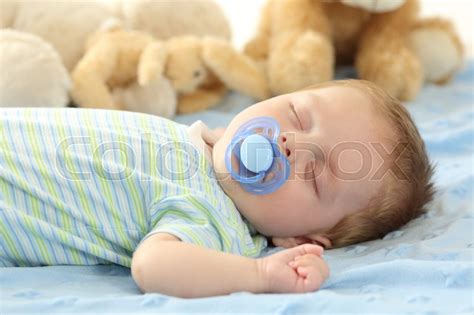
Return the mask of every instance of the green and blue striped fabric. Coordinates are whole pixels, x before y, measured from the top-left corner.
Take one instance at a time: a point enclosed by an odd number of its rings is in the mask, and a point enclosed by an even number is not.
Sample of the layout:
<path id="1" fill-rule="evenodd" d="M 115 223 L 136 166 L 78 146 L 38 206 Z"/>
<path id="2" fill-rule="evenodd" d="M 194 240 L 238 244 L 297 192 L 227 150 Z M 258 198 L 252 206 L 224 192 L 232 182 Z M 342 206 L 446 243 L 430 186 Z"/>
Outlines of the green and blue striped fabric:
<path id="1" fill-rule="evenodd" d="M 117 264 L 130 267 L 132 253 L 144 238 L 156 232 L 168 232 L 187 242 L 217 250 L 253 257 L 258 256 L 267 245 L 264 237 L 258 234 L 241 216 L 230 199 L 226 196 L 216 180 L 211 163 L 190 141 L 185 126 L 159 117 L 143 114 L 119 111 L 65 108 L 61 109 L 47 108 L 0 108 L 0 266 L 76 265 Z"/>

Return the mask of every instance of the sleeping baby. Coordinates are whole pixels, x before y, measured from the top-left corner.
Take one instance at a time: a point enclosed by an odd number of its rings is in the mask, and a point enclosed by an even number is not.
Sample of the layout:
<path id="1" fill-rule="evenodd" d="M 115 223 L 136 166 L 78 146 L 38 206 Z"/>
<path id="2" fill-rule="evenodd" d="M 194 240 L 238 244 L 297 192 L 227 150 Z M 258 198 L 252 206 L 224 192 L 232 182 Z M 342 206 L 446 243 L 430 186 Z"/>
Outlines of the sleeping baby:
<path id="1" fill-rule="evenodd" d="M 0 266 L 22 266 L 117 264 L 131 268 L 133 278 L 142 292 L 155 292 L 182 297 L 200 297 L 228 294 L 239 291 L 260 292 L 307 292 L 319 289 L 330 273 L 322 251 L 383 237 L 387 233 L 399 228 L 425 211 L 425 205 L 433 198 L 432 171 L 423 142 L 409 114 L 400 103 L 373 84 L 365 81 L 345 80 L 321 84 L 293 93 L 272 98 L 249 107 L 234 117 L 226 129 L 210 130 L 200 121 L 188 127 L 159 117 L 131 112 L 86 109 L 20 108 L 0 109 Z M 264 248 L 273 245 L 285 249 L 263 257 Z"/>

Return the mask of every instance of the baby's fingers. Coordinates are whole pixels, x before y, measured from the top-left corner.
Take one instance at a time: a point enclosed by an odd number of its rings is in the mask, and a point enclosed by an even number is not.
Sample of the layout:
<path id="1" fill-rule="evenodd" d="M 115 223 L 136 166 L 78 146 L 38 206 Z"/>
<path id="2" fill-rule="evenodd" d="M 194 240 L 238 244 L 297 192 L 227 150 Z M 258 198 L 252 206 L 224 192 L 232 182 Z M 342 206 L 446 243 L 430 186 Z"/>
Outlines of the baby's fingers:
<path id="1" fill-rule="evenodd" d="M 325 279 L 327 279 L 329 276 L 329 267 L 327 263 L 322 258 L 318 257 L 316 257 L 314 266 L 315 266 L 323 277 Z"/>
<path id="2" fill-rule="evenodd" d="M 296 257 L 295 260 L 289 263 L 290 267 L 294 268 L 301 276 L 307 276 L 307 270 L 312 269 L 316 269 L 326 279 L 329 275 L 329 268 L 326 262 L 320 257 L 316 255 L 303 255 L 305 256 Z"/>
<path id="3" fill-rule="evenodd" d="M 308 255 L 299 256 L 295 257 L 294 262 L 295 263 L 294 265 L 295 267 L 302 266 L 307 266 L 311 265 L 315 263 L 315 259 L 319 257 L 319 256 L 311 254 L 306 254 Z"/>
<path id="4" fill-rule="evenodd" d="M 301 276 L 305 278 L 304 280 L 305 288 L 306 286 L 306 291 L 314 291 L 320 288 L 321 286 L 327 278 L 319 269 L 313 266 L 311 267 L 301 267 L 303 268 L 299 274 Z"/>
<path id="5" fill-rule="evenodd" d="M 324 251 L 324 248 L 318 245 L 312 244 L 304 244 L 299 246 L 301 253 L 300 255 L 311 254 L 318 255 L 322 255 Z"/>
<path id="6" fill-rule="evenodd" d="M 302 266 L 295 269 L 298 275 L 300 283 L 303 285 L 303 291 L 306 292 L 314 291 L 320 288 L 326 279 L 326 275 L 317 266 L 313 265 L 311 266 Z"/>
<path id="7" fill-rule="evenodd" d="M 299 276 L 306 278 L 310 272 L 311 271 L 311 267 L 309 266 L 300 266 L 296 268 L 296 272 L 297 272 Z"/>

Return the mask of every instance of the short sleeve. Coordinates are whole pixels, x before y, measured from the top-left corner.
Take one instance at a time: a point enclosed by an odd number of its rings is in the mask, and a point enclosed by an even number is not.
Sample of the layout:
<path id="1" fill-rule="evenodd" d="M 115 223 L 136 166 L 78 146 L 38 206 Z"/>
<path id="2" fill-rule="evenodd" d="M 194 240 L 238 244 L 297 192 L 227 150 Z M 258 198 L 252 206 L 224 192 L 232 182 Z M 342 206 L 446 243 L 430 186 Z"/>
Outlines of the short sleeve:
<path id="1" fill-rule="evenodd" d="M 179 238 L 184 242 L 193 244 L 221 251 L 223 250 L 222 242 L 217 227 L 213 225 L 212 220 L 208 217 L 207 213 L 191 202 L 189 196 L 176 196 L 171 198 L 161 201 L 151 209 L 151 220 L 152 224 L 151 229 L 142 241 L 152 235 L 158 233 L 169 233 Z"/>
<path id="2" fill-rule="evenodd" d="M 182 211 L 172 210 L 165 210 L 163 214 L 151 230 L 145 237 L 145 239 L 150 236 L 157 233 L 168 233 L 180 238 L 183 242 L 190 243 L 212 249 L 221 251 L 223 250 L 219 235 L 215 227 L 214 228 L 208 219 L 203 217 L 197 213 L 189 216 L 189 209 L 187 214 Z"/>
<path id="3" fill-rule="evenodd" d="M 160 233 L 169 233 L 181 239 L 182 241 L 215 250 L 225 252 L 247 256 L 257 256 L 266 245 L 261 238 L 257 237 L 252 238 L 248 227 L 237 212 L 236 216 L 241 220 L 230 220 L 229 216 L 221 215 L 220 209 L 216 209 L 205 198 L 188 195 L 176 196 L 161 201 L 152 207 L 151 214 L 151 227 L 149 231 L 142 241 L 153 234 Z"/>

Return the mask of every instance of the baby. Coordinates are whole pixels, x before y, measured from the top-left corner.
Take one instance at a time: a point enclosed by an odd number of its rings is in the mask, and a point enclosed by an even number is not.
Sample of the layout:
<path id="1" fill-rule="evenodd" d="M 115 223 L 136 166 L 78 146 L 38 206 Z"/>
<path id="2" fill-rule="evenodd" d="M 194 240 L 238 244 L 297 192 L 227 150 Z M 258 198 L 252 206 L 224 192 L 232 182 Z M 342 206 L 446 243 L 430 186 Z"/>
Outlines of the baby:
<path id="1" fill-rule="evenodd" d="M 373 84 L 364 81 L 346 80 L 325 83 L 297 92 L 272 98 L 249 107 L 237 115 L 225 130 L 209 130 L 201 121 L 188 127 L 155 116 L 117 111 L 74 109 L 0 109 L 0 214 L 1 236 L 0 266 L 16 266 L 118 264 L 130 267 L 133 278 L 142 292 L 156 292 L 183 297 L 199 297 L 227 294 L 238 291 L 263 292 L 306 292 L 318 289 L 330 273 L 322 255 L 324 250 L 379 238 L 400 227 L 425 211 L 425 205 L 433 197 L 432 171 L 422 139 L 408 113 L 400 103 Z M 265 194 L 252 194 L 230 174 L 225 162 L 226 151 L 236 133 L 243 124 L 257 117 L 272 117 L 281 128 L 277 136 L 278 149 L 289 164 L 288 179 L 275 191 Z M 269 242 L 286 249 L 265 257 L 259 257 Z"/>

